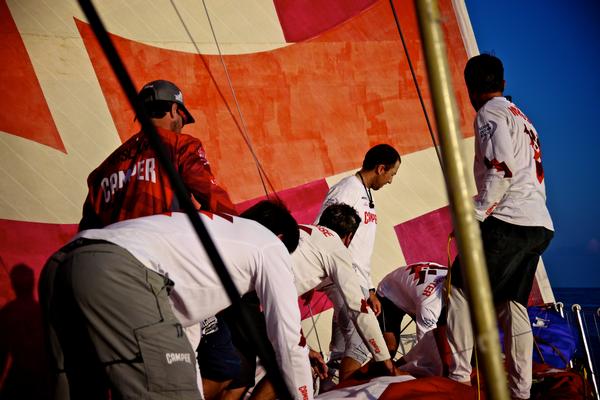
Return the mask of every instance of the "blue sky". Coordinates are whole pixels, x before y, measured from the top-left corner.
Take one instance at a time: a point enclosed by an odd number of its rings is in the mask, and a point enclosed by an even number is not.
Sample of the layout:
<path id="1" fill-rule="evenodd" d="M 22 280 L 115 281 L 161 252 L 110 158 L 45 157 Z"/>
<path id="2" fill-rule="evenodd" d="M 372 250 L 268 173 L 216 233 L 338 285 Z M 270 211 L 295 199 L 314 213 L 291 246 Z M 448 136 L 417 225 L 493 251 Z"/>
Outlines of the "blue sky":
<path id="1" fill-rule="evenodd" d="M 513 96 L 513 101 L 532 119 L 541 138 L 543 166 L 545 170 L 548 205 L 555 224 L 555 237 L 543 257 L 553 287 L 600 287 L 600 160 L 599 96 L 600 85 L 600 2 L 596 0 L 578 0 L 570 2 L 562 0 L 534 0 L 528 1 L 506 0 L 499 2 L 488 0 L 465 0 L 480 51 L 494 54 L 503 60 L 505 68 L 506 94 Z"/>

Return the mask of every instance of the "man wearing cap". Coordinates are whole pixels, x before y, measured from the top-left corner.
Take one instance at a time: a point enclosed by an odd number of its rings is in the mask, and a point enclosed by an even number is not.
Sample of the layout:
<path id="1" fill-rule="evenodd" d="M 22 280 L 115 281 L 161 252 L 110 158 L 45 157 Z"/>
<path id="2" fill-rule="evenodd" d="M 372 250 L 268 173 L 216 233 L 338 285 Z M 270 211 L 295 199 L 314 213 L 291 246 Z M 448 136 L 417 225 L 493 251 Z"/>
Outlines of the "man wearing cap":
<path id="1" fill-rule="evenodd" d="M 145 133 L 140 131 L 120 146 L 97 168 L 88 177 L 89 192 L 83 207 L 83 215 L 79 225 L 79 230 L 99 228 L 121 220 L 156 214 L 167 213 L 179 210 L 179 205 L 175 197 L 168 178 L 160 165 Z M 183 126 L 194 122 L 194 118 L 184 105 L 182 92 L 171 81 L 157 80 L 144 85 L 138 95 L 138 101 L 142 103 L 155 126 L 175 168 L 180 174 L 187 189 L 203 210 L 226 212 L 236 214 L 235 208 L 225 190 L 218 185 L 212 173 L 201 142 L 192 136 L 181 133 Z"/>
<path id="2" fill-rule="evenodd" d="M 145 133 L 140 131 L 120 146 L 97 168 L 88 177 L 89 192 L 83 208 L 83 216 L 79 225 L 79 230 L 99 228 L 120 221 L 150 215 L 168 213 L 179 210 L 179 205 L 165 171 L 161 167 Z M 174 83 L 164 80 L 157 80 L 145 84 L 140 91 L 137 98 L 153 122 L 174 167 L 180 175 L 188 191 L 199 204 L 201 210 L 238 214 L 226 191 L 217 184 L 205 155 L 204 149 L 200 140 L 181 132 L 184 125 L 194 123 L 194 119 L 184 104 L 182 92 Z M 202 323 L 204 335 L 198 349 L 202 363 L 205 393 L 209 398 L 231 379 L 239 373 L 239 367 L 227 325 L 213 317 Z M 195 338 L 199 332 L 192 328 L 185 332 Z"/>

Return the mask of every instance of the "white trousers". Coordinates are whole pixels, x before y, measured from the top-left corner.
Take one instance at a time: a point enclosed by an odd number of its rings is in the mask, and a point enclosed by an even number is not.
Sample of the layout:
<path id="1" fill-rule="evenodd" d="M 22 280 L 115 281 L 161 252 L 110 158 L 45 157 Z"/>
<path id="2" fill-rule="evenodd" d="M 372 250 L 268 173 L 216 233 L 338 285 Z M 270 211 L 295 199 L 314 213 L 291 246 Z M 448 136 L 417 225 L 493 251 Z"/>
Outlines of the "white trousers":
<path id="1" fill-rule="evenodd" d="M 341 293 L 336 286 L 332 285 L 323 290 L 333 304 L 334 311 L 332 323 L 332 337 L 330 347 L 331 354 L 330 357 L 331 360 L 341 359 L 343 357 L 349 357 L 363 365 L 371 356 L 370 352 L 360 336 L 352 320 L 349 315 Z"/>
<path id="2" fill-rule="evenodd" d="M 407 372 L 415 377 L 436 376 L 442 376 L 443 372 L 443 365 L 435 338 L 434 330 L 430 330 L 424 334 L 422 338 L 410 349 L 407 354 L 402 357 L 406 363 L 399 367 L 400 370 Z"/>
<path id="3" fill-rule="evenodd" d="M 510 393 L 512 397 L 529 399 L 532 380 L 533 337 L 530 323 L 526 308 L 520 303 L 513 301 L 506 301 L 496 305 L 497 316 L 504 334 L 504 349 L 507 363 Z M 448 308 L 448 323 L 447 334 L 452 356 L 449 369 L 449 378 L 461 382 L 470 381 L 471 368 L 471 359 L 473 351 L 473 335 L 468 304 L 463 291 L 453 286 L 451 290 Z"/>

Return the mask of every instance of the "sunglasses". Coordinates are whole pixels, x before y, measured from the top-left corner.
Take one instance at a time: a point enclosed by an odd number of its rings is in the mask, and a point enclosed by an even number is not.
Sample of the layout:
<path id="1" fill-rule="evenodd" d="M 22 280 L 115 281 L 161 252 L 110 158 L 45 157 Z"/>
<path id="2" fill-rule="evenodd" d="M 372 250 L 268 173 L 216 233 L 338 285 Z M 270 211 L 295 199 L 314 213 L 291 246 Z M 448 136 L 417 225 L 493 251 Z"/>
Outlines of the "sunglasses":
<path id="1" fill-rule="evenodd" d="M 183 124 L 186 124 L 188 122 L 188 118 L 186 113 L 178 106 L 177 107 L 177 114 L 182 117 Z"/>

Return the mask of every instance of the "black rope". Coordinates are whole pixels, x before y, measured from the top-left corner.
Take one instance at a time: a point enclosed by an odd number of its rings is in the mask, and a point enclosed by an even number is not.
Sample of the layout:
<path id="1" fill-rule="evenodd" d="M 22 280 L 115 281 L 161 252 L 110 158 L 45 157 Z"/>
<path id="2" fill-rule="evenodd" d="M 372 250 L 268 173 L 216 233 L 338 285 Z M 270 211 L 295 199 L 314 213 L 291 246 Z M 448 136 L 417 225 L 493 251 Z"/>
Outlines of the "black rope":
<path id="1" fill-rule="evenodd" d="M 142 104 L 136 101 L 137 92 L 129 74 L 107 32 L 91 0 L 78 0 L 78 1 L 120 84 L 134 110 L 143 130 L 148 137 L 151 145 L 155 151 L 161 165 L 166 171 L 174 193 L 193 226 L 232 304 L 233 310 L 241 310 L 240 294 L 234 284 L 217 249 L 201 219 L 180 177 L 172 165 L 155 127 L 149 118 Z M 268 357 L 269 351 L 273 352 L 272 347 L 268 339 L 260 336 L 257 331 L 252 320 L 246 314 L 239 312 L 242 321 L 248 328 L 248 334 L 257 346 L 257 350 L 268 372 L 272 378 L 272 382 L 281 398 L 288 399 L 292 398 L 274 358 Z"/>
<path id="2" fill-rule="evenodd" d="M 396 25 L 403 47 L 409 66 L 413 81 L 415 85 L 418 96 L 424 115 L 427 125 L 438 159 L 441 168 L 443 173 L 443 164 L 440 152 L 435 137 L 429 117 L 418 82 L 416 76 L 404 37 L 401 28 L 393 1 L 395 0 L 390 0 L 390 4 L 393 14 Z"/>

